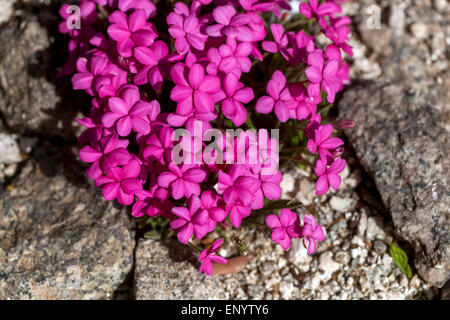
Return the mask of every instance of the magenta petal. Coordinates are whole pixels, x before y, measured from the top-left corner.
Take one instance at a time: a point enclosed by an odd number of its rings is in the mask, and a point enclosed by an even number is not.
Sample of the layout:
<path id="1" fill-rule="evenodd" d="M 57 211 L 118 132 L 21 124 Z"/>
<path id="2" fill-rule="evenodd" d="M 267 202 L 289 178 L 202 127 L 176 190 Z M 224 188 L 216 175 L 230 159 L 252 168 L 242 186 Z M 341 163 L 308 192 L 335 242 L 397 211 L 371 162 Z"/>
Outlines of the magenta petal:
<path id="1" fill-rule="evenodd" d="M 179 217 L 180 218 L 185 219 L 183 220 L 189 221 L 191 220 L 191 216 L 190 213 L 187 208 L 183 207 L 175 207 L 173 208 L 172 209 L 172 213 Z"/>
<path id="2" fill-rule="evenodd" d="M 120 186 L 120 184 L 116 182 L 112 182 L 105 185 L 103 187 L 102 193 L 105 200 L 112 200 L 116 198 L 119 192 Z"/>
<path id="3" fill-rule="evenodd" d="M 207 93 L 197 90 L 195 91 L 194 92 L 194 103 L 197 110 L 202 113 L 208 113 L 213 111 L 214 107 L 214 102 L 211 96 Z"/>
<path id="4" fill-rule="evenodd" d="M 131 120 L 129 116 L 125 116 L 118 121 L 116 126 L 118 134 L 121 136 L 127 136 L 130 134 L 132 127 L 132 125 Z"/>
<path id="5" fill-rule="evenodd" d="M 341 179 L 339 175 L 331 173 L 332 174 L 328 174 L 328 180 L 330 184 L 331 187 L 335 190 L 336 190 L 340 187 L 341 181 Z"/>
<path id="6" fill-rule="evenodd" d="M 161 173 L 158 177 L 158 185 L 162 186 L 160 187 L 168 188 L 169 186 L 177 177 L 171 172 L 166 171 L 166 172 Z"/>
<path id="7" fill-rule="evenodd" d="M 282 122 L 286 122 L 290 117 L 290 111 L 289 109 L 284 102 L 280 101 L 277 101 L 275 105 L 275 113 L 280 121 Z"/>
<path id="8" fill-rule="evenodd" d="M 121 185 L 122 189 L 128 194 L 133 194 L 137 192 L 142 190 L 142 184 L 137 181 L 139 180 L 135 179 L 127 179 L 123 181 L 122 180 Z"/>
<path id="9" fill-rule="evenodd" d="M 76 73 L 72 78 L 71 80 L 73 87 L 74 90 L 85 90 L 90 88 L 94 77 L 91 74 L 87 73 Z"/>
<path id="10" fill-rule="evenodd" d="M 311 82 L 314 83 L 319 83 L 322 79 L 322 73 L 320 69 L 314 66 L 310 66 L 312 67 L 308 67 L 305 71 L 306 75 Z"/>
<path id="11" fill-rule="evenodd" d="M 129 108 L 132 106 L 127 106 L 125 102 L 121 98 L 115 97 L 113 97 L 108 100 L 108 104 L 110 108 L 111 111 L 115 113 L 120 115 L 124 115 L 128 114 Z"/>
<path id="12" fill-rule="evenodd" d="M 329 187 L 327 175 L 321 175 L 316 182 L 315 186 L 316 194 L 319 195 L 326 193 L 329 189 Z"/>
<path id="13" fill-rule="evenodd" d="M 199 64 L 198 65 L 197 63 L 192 66 L 190 71 L 189 74 L 189 80 L 191 84 L 192 88 L 197 88 L 201 85 L 203 81 L 205 76 L 205 72 L 203 67 Z"/>
<path id="14" fill-rule="evenodd" d="M 142 64 L 152 66 L 157 64 L 157 61 L 155 56 L 151 49 L 150 49 L 146 47 L 141 46 L 134 48 L 134 55 L 137 60 Z"/>
<path id="15" fill-rule="evenodd" d="M 224 6 L 216 7 L 213 11 L 213 16 L 216 22 L 223 25 L 227 25 L 229 24 L 231 19 L 236 13 L 236 11 L 233 6 L 229 5 Z"/>
<path id="16" fill-rule="evenodd" d="M 85 146 L 80 150 L 79 155 L 80 159 L 85 162 L 91 163 L 96 161 L 102 157 L 102 153 L 95 150 L 90 146 Z"/>
<path id="17" fill-rule="evenodd" d="M 280 221 L 278 217 L 279 216 L 273 215 L 268 215 L 265 220 L 266 224 L 271 228 L 273 229 L 281 226 Z"/>
<path id="18" fill-rule="evenodd" d="M 193 227 L 192 223 L 188 223 L 178 231 L 177 236 L 178 239 L 181 243 L 186 244 L 188 243 L 193 234 Z"/>
<path id="19" fill-rule="evenodd" d="M 199 272 L 204 271 L 206 275 L 211 276 L 213 270 L 212 263 L 209 259 L 205 259 L 202 264 Z"/>
<path id="20" fill-rule="evenodd" d="M 284 238 L 279 241 L 280 246 L 286 251 L 290 248 L 291 242 L 291 238 L 286 234 L 285 238 Z"/>
<path id="21" fill-rule="evenodd" d="M 265 183 L 261 185 L 263 186 L 262 187 L 265 197 L 270 200 L 278 200 L 281 196 L 282 190 L 280 186 L 276 184 L 272 183 Z"/>
<path id="22" fill-rule="evenodd" d="M 120 115 L 115 113 L 109 112 L 110 113 L 106 113 L 102 118 L 102 121 L 103 125 L 107 128 L 114 126 L 117 120 L 123 116 Z"/>
<path id="23" fill-rule="evenodd" d="M 171 183 L 171 190 L 173 198 L 177 200 L 181 199 L 184 195 L 185 195 L 186 191 L 184 183 L 185 182 L 181 179 L 177 179 Z"/>
<path id="24" fill-rule="evenodd" d="M 210 257 L 211 261 L 215 262 L 216 263 L 225 264 L 227 263 L 227 259 L 224 258 L 217 255 L 211 255 Z"/>
<path id="25" fill-rule="evenodd" d="M 320 146 L 327 149 L 334 149 L 344 144 L 343 140 L 339 139 L 341 138 L 332 137 L 324 141 Z"/>
<path id="26" fill-rule="evenodd" d="M 274 242 L 278 242 L 286 237 L 287 237 L 287 235 L 285 229 L 282 227 L 275 227 L 272 233 L 272 239 Z"/>
<path id="27" fill-rule="evenodd" d="M 309 239 L 307 254 L 313 254 L 316 250 L 317 242 L 313 239 Z"/>
<path id="28" fill-rule="evenodd" d="M 206 175 L 207 176 L 205 171 L 200 169 L 189 169 L 183 174 L 183 178 L 188 181 L 198 183 L 202 182 L 206 179 Z"/>
<path id="29" fill-rule="evenodd" d="M 170 97 L 172 101 L 180 102 L 186 99 L 190 96 L 192 95 L 192 90 L 190 87 L 179 85 L 177 85 L 172 89 Z"/>
<path id="30" fill-rule="evenodd" d="M 268 96 L 264 96 L 260 98 L 259 98 L 256 104 L 256 106 L 255 108 L 257 112 L 265 114 L 272 112 L 275 102 L 273 98 Z"/>
<path id="31" fill-rule="evenodd" d="M 141 9 L 136 9 L 138 10 L 133 11 L 129 17 L 128 18 L 128 24 L 131 31 L 132 32 L 134 32 L 144 27 L 146 23 L 146 16 L 145 11 Z"/>
<path id="32" fill-rule="evenodd" d="M 109 26 L 107 30 L 108 35 L 114 40 L 120 42 L 122 42 L 126 40 L 130 37 L 130 31 L 126 29 L 122 28 L 116 24 L 113 24 Z"/>

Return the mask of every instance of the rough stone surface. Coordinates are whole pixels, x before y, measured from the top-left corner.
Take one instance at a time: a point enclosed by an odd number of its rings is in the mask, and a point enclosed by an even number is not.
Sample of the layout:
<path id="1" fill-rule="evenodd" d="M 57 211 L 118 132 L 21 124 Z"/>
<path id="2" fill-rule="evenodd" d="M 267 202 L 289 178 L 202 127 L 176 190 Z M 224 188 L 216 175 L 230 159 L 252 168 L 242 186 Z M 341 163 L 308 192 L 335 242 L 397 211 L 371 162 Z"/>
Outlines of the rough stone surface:
<path id="1" fill-rule="evenodd" d="M 450 178 L 449 174 L 450 160 L 448 153 L 450 146 L 447 133 L 442 124 L 441 117 L 433 107 L 433 97 L 422 93 L 414 93 L 405 89 L 401 83 L 385 84 L 365 83 L 354 87 L 345 93 L 340 103 L 340 110 L 344 118 L 353 118 L 358 125 L 353 129 L 346 132 L 362 164 L 374 178 L 378 189 L 393 218 L 394 226 L 402 238 L 410 242 L 416 250 L 416 267 L 425 279 L 437 285 L 443 285 L 450 276 Z"/>
<path id="2" fill-rule="evenodd" d="M 62 165 L 64 158 L 54 156 L 61 153 L 64 147 L 54 150 L 54 155 L 47 157 L 37 151 L 34 155 L 39 161 L 29 160 L 18 177 L 14 179 L 6 191 L 0 194 L 0 281 L 0 299 L 104 299 L 124 281 L 133 264 L 134 236 L 126 212 L 112 203 L 103 201 L 100 192 L 79 177 L 82 171 L 75 161 Z M 47 146 L 42 150 L 49 150 Z"/>
<path id="3" fill-rule="evenodd" d="M 383 200 L 393 218 L 393 225 L 399 236 L 412 244 L 416 254 L 415 259 L 416 267 L 423 278 L 433 284 L 441 286 L 450 278 L 450 160 L 449 155 L 450 109 L 448 71 L 449 63 L 446 48 L 450 34 L 448 26 L 449 10 L 442 8 L 438 0 L 435 5 L 430 1 L 403 1 L 365 0 L 355 4 L 354 28 L 358 37 L 354 42 L 357 60 L 351 69 L 355 84 L 345 91 L 339 105 L 340 117 L 353 119 L 356 123 L 355 128 L 345 131 L 365 169 L 372 175 Z M 368 28 L 367 17 L 358 16 L 357 12 L 365 12 L 371 5 L 380 8 L 380 27 L 375 29 Z M 378 77 L 366 76 L 371 72 L 358 69 L 358 62 L 364 59 L 377 64 L 381 71 Z M 376 225 L 368 223 L 368 232 L 377 231 Z M 369 239 L 384 237 L 370 234 Z M 378 79 L 364 82 L 357 79 Z"/>
<path id="4" fill-rule="evenodd" d="M 73 128 L 76 122 L 73 121 L 79 108 L 84 102 L 78 92 L 71 90 L 69 78 L 56 79 L 56 65 L 61 64 L 61 59 L 65 56 L 63 46 L 59 43 L 48 33 L 47 29 L 56 34 L 58 17 L 49 11 L 42 10 L 38 16 L 25 13 L 0 27 L 0 37 L 5 45 L 0 45 L 0 114 L 10 131 L 14 133 L 52 136 L 58 136 L 68 140 L 74 140 Z"/>
<path id="5" fill-rule="evenodd" d="M 20 151 L 16 135 L 13 135 L 4 133 L 0 133 L 0 163 L 8 164 L 21 162 L 22 160 L 20 155 Z"/>
<path id="6" fill-rule="evenodd" d="M 136 299 L 141 300 L 145 300 L 188 299 L 192 300 L 205 299 L 228 299 L 227 293 L 216 276 L 208 277 L 198 272 L 198 268 L 191 263 L 195 263 L 195 258 L 190 250 L 175 241 L 162 242 L 158 240 L 147 239 L 139 241 L 136 251 L 135 284 L 135 291 Z"/>
<path id="7" fill-rule="evenodd" d="M 13 13 L 13 3 L 16 1 L 10 0 L 0 0 L 0 24 L 1 24 L 8 21 L 12 15 Z"/>

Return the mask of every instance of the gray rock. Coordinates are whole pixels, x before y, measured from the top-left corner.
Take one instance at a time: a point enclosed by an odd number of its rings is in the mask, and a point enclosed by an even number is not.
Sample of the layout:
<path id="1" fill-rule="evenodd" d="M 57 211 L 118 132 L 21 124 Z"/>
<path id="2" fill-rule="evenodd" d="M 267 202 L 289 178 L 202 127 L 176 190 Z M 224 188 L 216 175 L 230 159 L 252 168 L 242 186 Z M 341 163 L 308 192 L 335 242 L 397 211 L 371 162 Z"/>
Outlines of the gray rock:
<path id="1" fill-rule="evenodd" d="M 74 119 L 81 105 L 89 105 L 86 100 L 87 96 L 71 89 L 69 78 L 56 79 L 57 72 L 56 67 L 64 63 L 65 49 L 66 43 L 57 42 L 48 32 L 57 33 L 58 16 L 49 11 L 41 10 L 38 17 L 23 12 L 22 16 L 14 19 L 0 28 L 0 36 L 3 45 L 0 45 L 0 112 L 10 131 L 21 134 L 53 136 L 61 137 L 67 140 L 74 140 L 74 128 L 80 128 Z"/>
<path id="2" fill-rule="evenodd" d="M 135 289 L 136 299 L 141 300 L 147 300 L 152 299 L 156 300 L 175 299 L 228 299 L 227 294 L 224 288 L 221 284 L 220 277 L 214 275 L 209 277 L 198 271 L 198 265 L 194 266 L 197 261 L 189 247 L 181 244 L 174 240 L 169 240 L 165 242 L 150 239 L 148 240 L 140 240 L 136 250 L 135 281 Z"/>
<path id="3" fill-rule="evenodd" d="M 16 135 L 13 135 L 4 133 L 0 133 L 0 163 L 9 164 L 22 162 L 22 159 L 20 155 L 20 151 Z"/>
<path id="4" fill-rule="evenodd" d="M 365 168 L 373 177 L 383 200 L 392 215 L 394 227 L 400 236 L 411 243 L 416 252 L 416 267 L 423 278 L 436 285 L 442 286 L 450 276 L 450 252 L 449 213 L 450 191 L 449 171 L 450 159 L 447 154 L 450 147 L 447 133 L 443 127 L 442 118 L 433 105 L 445 95 L 444 91 L 437 97 L 434 89 L 430 93 L 411 90 L 402 83 L 381 83 L 367 82 L 355 86 L 344 94 L 339 106 L 342 117 L 354 119 L 357 124 L 355 128 L 346 131 L 350 141 L 354 147 L 358 157 Z"/>
<path id="5" fill-rule="evenodd" d="M 1 24 L 8 21 L 12 15 L 13 13 L 13 5 L 15 1 L 13 0 L 0 0 L 0 24 Z"/>
<path id="6" fill-rule="evenodd" d="M 357 202 L 357 200 L 350 198 L 343 198 L 336 196 L 332 196 L 330 200 L 330 205 L 332 209 L 342 213 L 345 213 L 352 210 L 355 206 Z"/>
<path id="7" fill-rule="evenodd" d="M 288 259 L 290 263 L 294 264 L 296 268 L 297 268 L 302 272 L 308 272 L 310 269 L 310 264 L 312 260 L 312 256 L 307 254 L 307 250 L 304 246 L 301 239 L 292 239 L 291 246 L 291 247 L 288 252 Z"/>
<path id="8" fill-rule="evenodd" d="M 374 249 L 376 253 L 380 254 L 380 255 L 385 253 L 387 249 L 387 245 L 384 241 L 380 240 L 375 240 L 373 244 Z"/>
<path id="9" fill-rule="evenodd" d="M 323 271 L 327 274 L 331 275 L 342 267 L 341 266 L 340 264 L 333 260 L 333 254 L 330 250 L 321 254 L 319 260 L 319 269 Z"/>
<path id="10" fill-rule="evenodd" d="M 441 293 L 440 296 L 441 300 L 450 300 L 450 282 L 447 282 L 445 286 L 441 289 Z"/>
<path id="11" fill-rule="evenodd" d="M 34 160 L 30 160 L 11 184 L 7 191 L 0 194 L 0 263 L 0 299 L 104 299 L 123 282 L 133 265 L 134 236 L 127 213 L 113 203 L 104 201 L 101 197 L 101 192 L 91 185 L 83 182 L 81 178 L 71 179 L 82 172 L 75 162 L 62 166 L 66 153 L 59 157 L 46 157 L 40 153 L 38 163 Z M 56 152 L 61 153 L 64 148 L 60 147 Z"/>

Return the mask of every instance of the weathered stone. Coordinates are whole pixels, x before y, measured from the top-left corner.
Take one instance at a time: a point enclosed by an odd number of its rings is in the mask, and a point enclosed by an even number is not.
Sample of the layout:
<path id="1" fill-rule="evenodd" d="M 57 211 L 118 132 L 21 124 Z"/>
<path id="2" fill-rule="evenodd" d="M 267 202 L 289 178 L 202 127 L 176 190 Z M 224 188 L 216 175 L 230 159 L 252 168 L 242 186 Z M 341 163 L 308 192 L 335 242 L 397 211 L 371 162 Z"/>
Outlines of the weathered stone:
<path id="1" fill-rule="evenodd" d="M 1 24 L 9 20 L 13 13 L 13 3 L 16 1 L 12 0 L 0 0 L 0 24 Z"/>
<path id="2" fill-rule="evenodd" d="M 198 272 L 198 266 L 195 258 L 192 252 L 188 247 L 170 239 L 165 242 L 150 239 L 148 240 L 140 240 L 136 250 L 135 283 L 135 289 L 136 299 L 140 300 L 157 299 L 155 300 L 174 299 L 227 299 L 227 294 L 218 276 L 208 276 Z"/>
<path id="3" fill-rule="evenodd" d="M 58 136 L 68 140 L 75 140 L 74 129 L 79 127 L 74 120 L 81 106 L 88 106 L 85 94 L 81 94 L 71 89 L 69 78 L 56 79 L 57 67 L 63 63 L 66 56 L 64 52 L 66 44 L 56 41 L 58 16 L 49 11 L 41 10 L 39 17 L 25 13 L 0 27 L 0 37 L 4 45 L 0 45 L 0 114 L 11 132 L 34 135 Z"/>
<path id="4" fill-rule="evenodd" d="M 4 133 L 0 133 L 0 163 L 8 164 L 21 162 L 22 161 L 16 135 L 13 135 Z"/>
<path id="5" fill-rule="evenodd" d="M 345 93 L 339 104 L 342 117 L 354 119 L 357 125 L 346 132 L 362 164 L 373 177 L 384 202 L 392 215 L 394 226 L 401 237 L 412 244 L 416 252 L 416 267 L 423 278 L 436 285 L 443 285 L 450 276 L 450 225 L 449 216 L 450 178 L 449 173 L 450 159 L 447 154 L 450 147 L 447 133 L 442 122 L 442 117 L 433 106 L 446 95 L 437 88 L 429 93 L 418 91 L 405 87 L 403 83 L 380 83 L 369 82 L 356 85 Z M 441 96 L 435 95 L 436 91 L 440 92 Z"/>
<path id="6" fill-rule="evenodd" d="M 64 161 L 64 148 L 60 147 L 56 151 L 61 157 L 48 157 L 43 154 L 34 154 L 39 161 L 30 160 L 12 182 L 7 191 L 0 194 L 0 289 L 0 299 L 104 299 L 124 281 L 133 264 L 134 237 L 127 214 L 122 208 L 102 199 L 101 192 L 91 185 L 83 182 L 81 168 L 73 161 Z"/>

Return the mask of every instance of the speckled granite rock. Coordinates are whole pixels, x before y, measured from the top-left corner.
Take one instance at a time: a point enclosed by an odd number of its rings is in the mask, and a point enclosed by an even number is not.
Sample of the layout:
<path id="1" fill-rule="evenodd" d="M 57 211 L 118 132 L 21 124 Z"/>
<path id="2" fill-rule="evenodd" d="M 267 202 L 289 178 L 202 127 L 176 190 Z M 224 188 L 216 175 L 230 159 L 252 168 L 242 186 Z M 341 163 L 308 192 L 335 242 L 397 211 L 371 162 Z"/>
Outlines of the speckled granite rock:
<path id="1" fill-rule="evenodd" d="M 13 2 L 14 4 L 15 0 L 0 0 L 0 24 L 5 22 L 8 21 L 13 13 Z"/>
<path id="2" fill-rule="evenodd" d="M 57 70 L 56 66 L 62 65 L 66 56 L 64 52 L 66 45 L 57 34 L 57 26 L 58 18 L 53 9 L 40 8 L 37 15 L 28 14 L 29 8 L 24 8 L 17 17 L 0 26 L 0 38 L 2 42 L 0 46 L 0 112 L 10 132 L 32 135 L 58 136 L 68 140 L 75 140 L 73 127 L 77 126 L 74 119 L 80 107 L 84 105 L 84 101 L 79 93 L 70 89 L 70 78 L 56 79 Z"/>
<path id="3" fill-rule="evenodd" d="M 25 165 L 20 174 L 0 197 L 0 299 L 104 299 L 123 282 L 133 265 L 134 236 L 126 212 L 112 203 L 103 201 L 100 192 L 77 176 L 82 174 L 81 168 L 75 162 L 63 164 L 64 158 L 39 154 L 39 149 L 33 156 L 40 161 L 31 160 Z M 63 154 L 64 147 L 54 149 L 55 154 Z M 41 149 L 47 151 L 49 146 Z"/>
<path id="4" fill-rule="evenodd" d="M 209 277 L 199 273 L 196 267 L 191 263 L 195 263 L 195 259 L 189 247 L 180 244 L 175 241 L 165 242 L 150 239 L 148 240 L 140 240 L 136 249 L 135 290 L 136 299 L 141 300 L 190 299 L 196 300 L 199 299 L 227 299 L 227 294 L 220 284 L 220 277 L 214 276 Z"/>
<path id="5" fill-rule="evenodd" d="M 449 137 L 444 128 L 442 116 L 434 107 L 437 100 L 444 96 L 446 92 L 440 92 L 440 96 L 411 89 L 400 83 L 385 84 L 366 82 L 355 86 L 346 92 L 339 104 L 341 115 L 346 118 L 354 119 L 357 124 L 354 128 L 346 132 L 362 164 L 373 177 L 380 193 L 392 216 L 394 225 L 400 236 L 412 244 L 416 252 L 416 268 L 424 279 L 441 287 L 450 276 L 450 177 L 449 173 L 450 161 L 448 154 L 450 147 Z"/>

